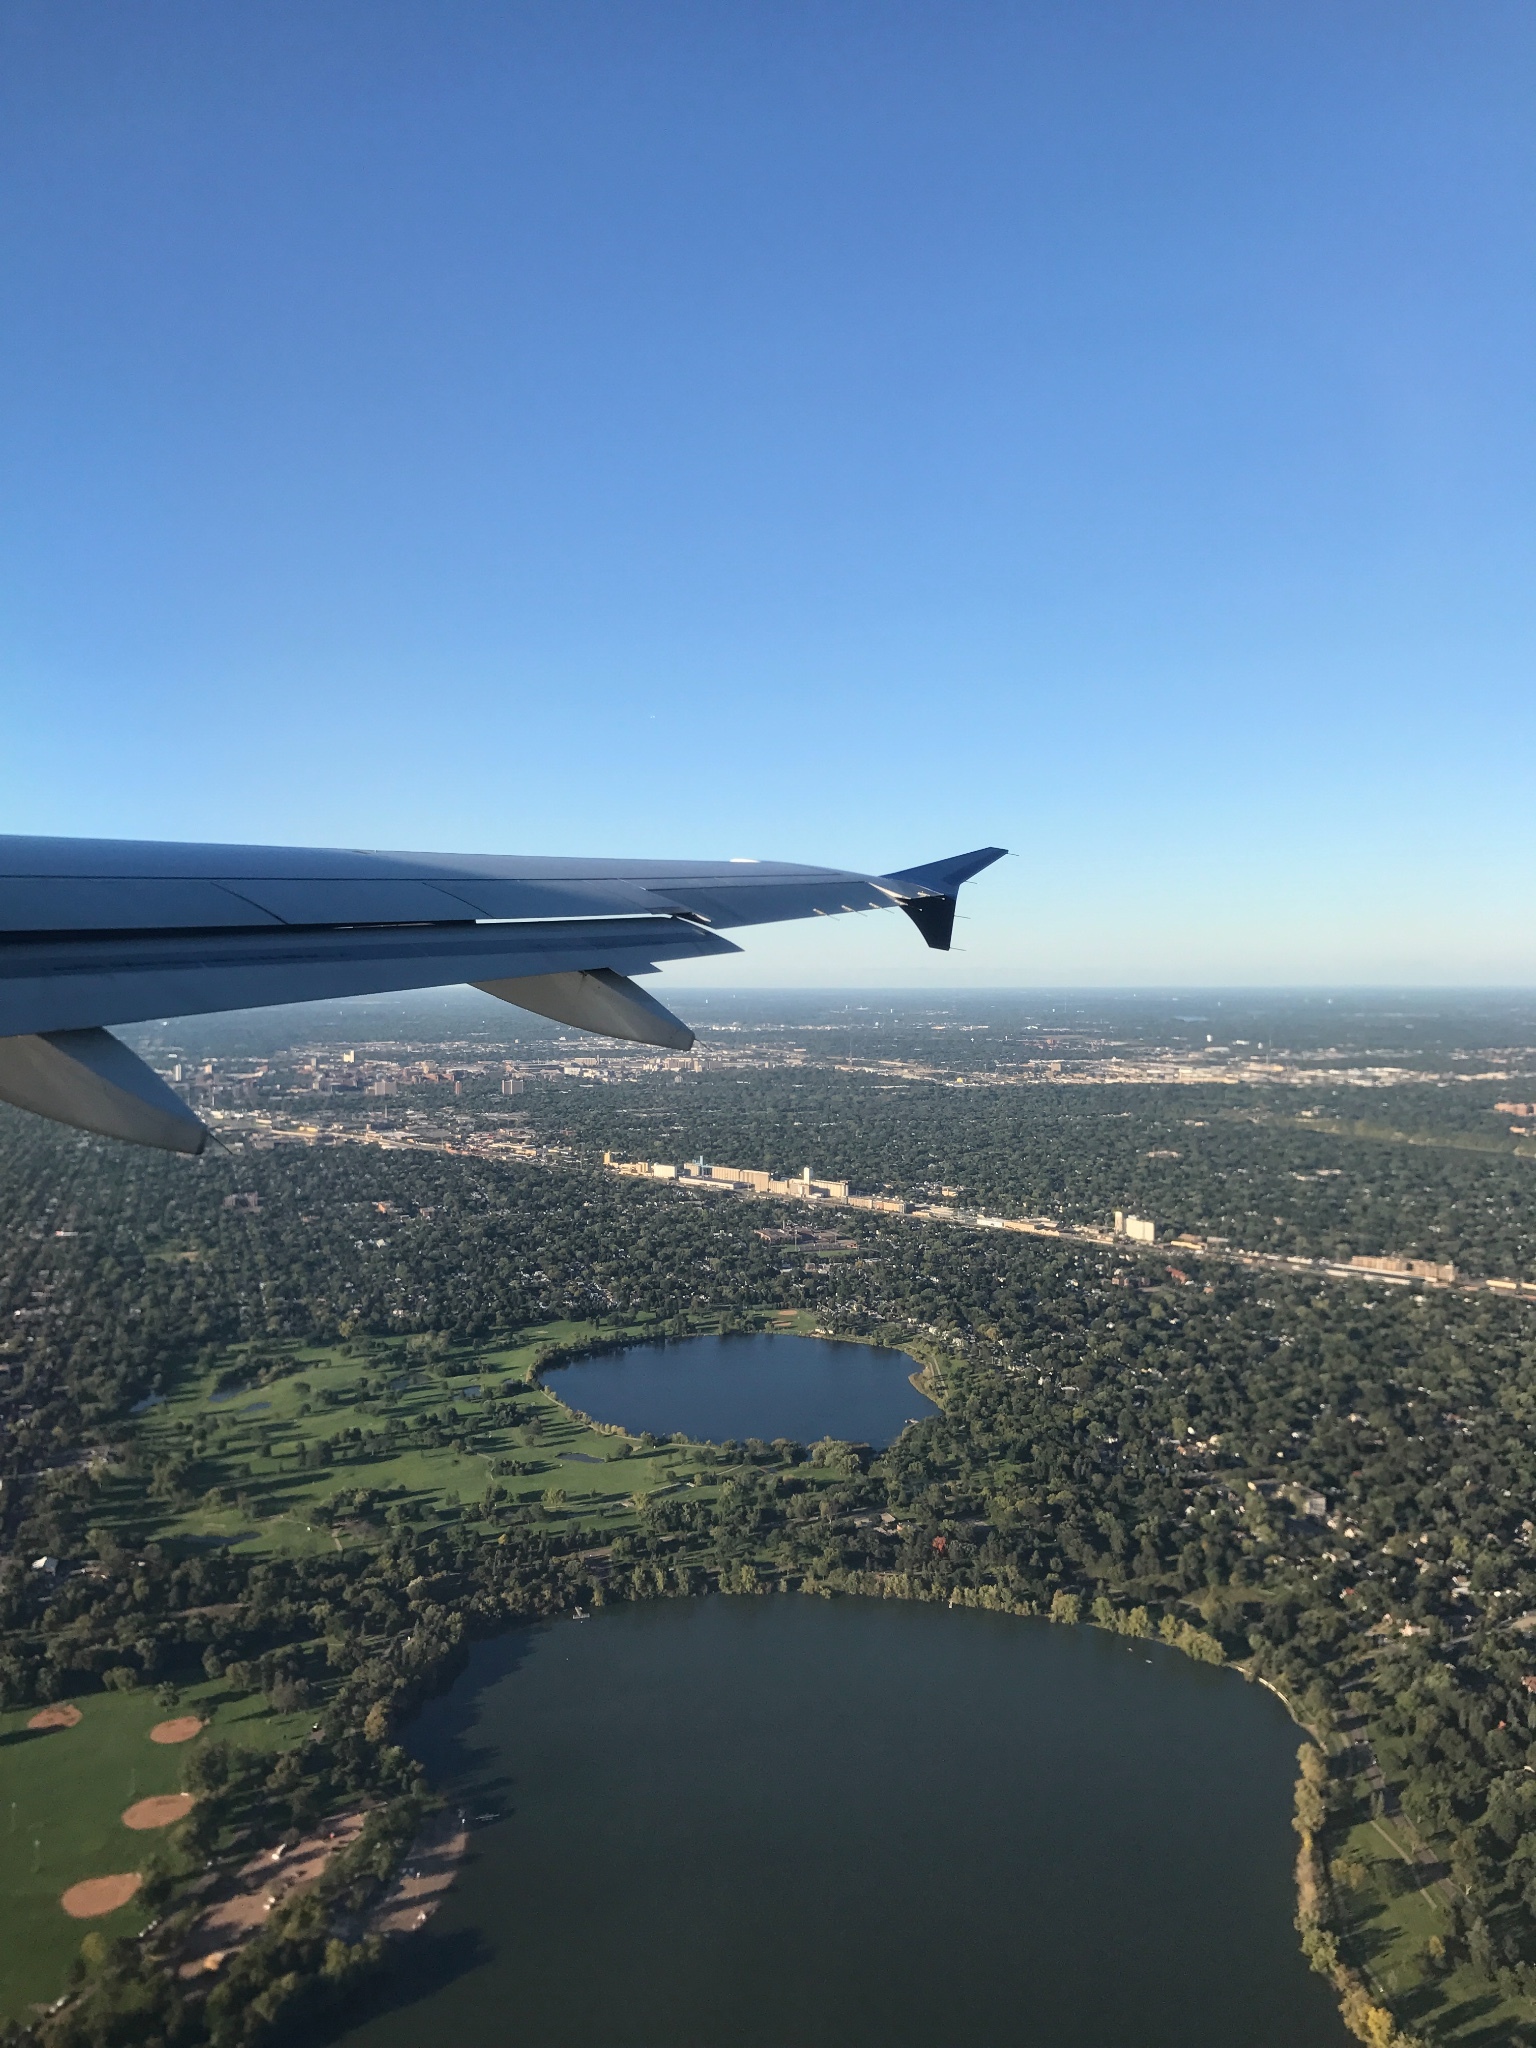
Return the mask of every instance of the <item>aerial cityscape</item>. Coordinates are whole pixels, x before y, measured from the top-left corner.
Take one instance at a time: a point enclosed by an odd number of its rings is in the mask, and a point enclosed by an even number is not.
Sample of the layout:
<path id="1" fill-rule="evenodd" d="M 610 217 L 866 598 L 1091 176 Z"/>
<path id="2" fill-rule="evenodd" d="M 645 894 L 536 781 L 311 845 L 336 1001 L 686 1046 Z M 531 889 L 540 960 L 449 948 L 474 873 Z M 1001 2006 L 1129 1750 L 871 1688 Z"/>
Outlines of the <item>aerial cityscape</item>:
<path id="1" fill-rule="evenodd" d="M 1095 1635 L 1259 1687 L 1298 1740 L 1296 1900 L 1276 1918 L 1278 2027 L 1331 2039 L 1305 1966 L 1363 2039 L 1517 2039 L 1536 2013 L 1517 1819 L 1536 1708 L 1536 1551 L 1527 1409 L 1536 1396 L 1536 1252 L 1522 1105 L 1536 1079 L 1536 1017 L 1442 997 L 1405 1022 L 1356 997 L 1336 1038 L 1190 1066 L 1166 1036 L 1166 1003 L 1115 997 L 1034 1057 L 1049 1001 L 997 996 L 928 1000 L 827 995 L 710 1001 L 717 1017 L 686 1056 L 591 1044 L 537 1018 L 511 1031 L 468 1002 L 434 1044 L 418 998 L 376 1004 L 363 1040 L 349 1005 L 140 1027 L 142 1055 L 221 1135 L 202 1159 L 183 1161 L 8 1113 L 1 1409 L 7 1440 L 4 1684 L 13 1763 L 12 1925 L 5 1985 L 14 2024 L 62 1996 L 48 2040 L 147 2037 L 253 2038 L 248 2013 L 380 2040 L 428 1994 L 468 2026 L 514 1971 L 538 2038 L 603 2038 L 626 1991 L 603 1972 L 579 2001 L 516 1939 L 467 1972 L 430 1956 L 441 1914 L 481 1913 L 518 1868 L 521 1801 L 411 1733 L 432 1700 L 499 1696 L 478 1663 L 504 1631 L 722 1596 L 923 1603 Z M 1280 1876 L 1291 1758 L 1255 1825 Z M 659 1979 L 641 2000 L 657 2040 L 684 2024 Z M 919 1907 L 922 1870 L 883 1887 L 889 1925 Z M 124 1858 L 107 1807 L 119 1779 L 142 1852 Z M 783 2010 L 760 1992 L 746 2037 L 769 2039 Z M 92 1730 L 101 1766 L 64 1758 Z M 1201 1798 L 1171 1761 L 1176 1801 Z"/>
<path id="2" fill-rule="evenodd" d="M 1536 584 L 1534 15 L 1511 0 L 743 3 L 506 0 L 0 0 L 0 2048 L 1476 2048 L 1536 2047 Z"/>

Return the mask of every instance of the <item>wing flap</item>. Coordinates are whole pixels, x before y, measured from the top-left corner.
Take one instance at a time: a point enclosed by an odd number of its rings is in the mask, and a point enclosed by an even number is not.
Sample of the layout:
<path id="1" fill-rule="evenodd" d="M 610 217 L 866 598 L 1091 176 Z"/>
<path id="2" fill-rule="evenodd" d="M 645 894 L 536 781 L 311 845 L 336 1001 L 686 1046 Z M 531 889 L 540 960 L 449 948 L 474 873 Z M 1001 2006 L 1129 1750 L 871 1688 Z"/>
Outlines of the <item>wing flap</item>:
<path id="1" fill-rule="evenodd" d="M 461 983 L 605 968 L 624 973 L 647 972 L 665 960 L 734 953 L 735 945 L 684 918 L 651 918 L 319 931 L 286 930 L 96 938 L 0 944 L 0 1036 Z"/>
<path id="2" fill-rule="evenodd" d="M 447 888 L 407 878 L 338 878 L 334 879 L 243 879 L 229 882 L 225 887 L 268 914 L 290 925 L 307 926 L 472 922 L 475 908 Z"/>
<path id="3" fill-rule="evenodd" d="M 279 916 L 212 880 L 179 878 L 14 876 L 0 874 L 0 933 L 143 931 L 174 929 L 211 929 L 277 925 Z"/>

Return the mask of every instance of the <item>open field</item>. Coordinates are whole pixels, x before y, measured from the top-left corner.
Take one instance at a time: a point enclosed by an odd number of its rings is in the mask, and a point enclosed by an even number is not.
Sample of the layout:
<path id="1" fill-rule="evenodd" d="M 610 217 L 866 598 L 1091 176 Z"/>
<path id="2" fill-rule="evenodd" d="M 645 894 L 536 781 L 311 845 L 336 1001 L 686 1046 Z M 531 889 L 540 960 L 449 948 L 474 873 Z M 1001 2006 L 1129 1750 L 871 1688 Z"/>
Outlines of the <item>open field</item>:
<path id="1" fill-rule="evenodd" d="M 32 1732 L 24 1710 L 0 1716 L 0 2014 L 23 2015 L 31 2005 L 56 1997 L 84 1933 L 95 1926 L 112 1935 L 137 1933 L 151 1916 L 133 1900 L 102 1919 L 81 1923 L 70 1918 L 58 1904 L 64 1889 L 84 1880 L 138 1870 L 167 1837 L 162 1830 L 134 1832 L 124 1825 L 122 1813 L 140 1801 L 179 1793 L 183 1762 L 197 1744 L 171 1747 L 151 1742 L 150 1730 L 166 1716 L 151 1690 L 83 1695 L 76 1703 L 82 1717 L 74 1727 Z M 308 1725 L 309 1715 L 271 1715 L 259 1697 L 230 1698 L 218 1683 L 188 1688 L 182 1698 L 220 1735 L 254 1748 L 284 1748 Z"/>
<path id="2" fill-rule="evenodd" d="M 242 1350 L 229 1351 L 218 1366 L 187 1376 L 138 1421 L 137 1438 L 161 1501 L 145 1502 L 142 1483 L 122 1477 L 107 1484 L 100 1519 L 142 1532 L 148 1511 L 157 1539 L 233 1543 L 254 1551 L 313 1553 L 377 1536 L 392 1523 L 456 1522 L 491 1529 L 512 1510 L 523 1509 L 592 1525 L 594 1535 L 611 1535 L 634 1523 L 632 1496 L 711 1484 L 714 1477 L 695 1448 L 672 1444 L 647 1448 L 581 1422 L 529 1375 L 550 1349 L 614 1335 L 591 1324 L 558 1322 L 535 1327 L 506 1349 L 352 1351 L 289 1346 L 257 1353 L 280 1366 L 244 1375 Z"/>

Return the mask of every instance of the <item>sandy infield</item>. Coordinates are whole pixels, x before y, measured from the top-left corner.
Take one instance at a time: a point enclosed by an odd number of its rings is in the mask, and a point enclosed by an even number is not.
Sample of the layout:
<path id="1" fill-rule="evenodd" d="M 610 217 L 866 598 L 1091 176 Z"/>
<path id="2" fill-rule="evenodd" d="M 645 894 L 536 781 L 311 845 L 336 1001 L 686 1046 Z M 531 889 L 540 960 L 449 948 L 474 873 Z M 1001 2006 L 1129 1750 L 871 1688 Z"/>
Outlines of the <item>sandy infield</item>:
<path id="1" fill-rule="evenodd" d="M 127 1903 L 135 1895 L 143 1879 L 138 1872 L 116 1874 L 84 1881 L 71 1886 L 61 1895 L 60 1903 L 66 1914 L 78 1919 L 96 1917 L 110 1912 Z"/>
<path id="2" fill-rule="evenodd" d="M 72 1704 L 58 1704 L 44 1708 L 29 1719 L 27 1726 L 29 1730 L 47 1730 L 71 1728 L 79 1724 L 82 1717 L 80 1709 Z"/>
<path id="3" fill-rule="evenodd" d="M 142 1831 L 166 1827 L 183 1818 L 190 1812 L 195 1802 L 192 1795 L 185 1793 L 147 1797 L 130 1806 L 121 1816 L 124 1825 L 131 1829 Z"/>
<path id="4" fill-rule="evenodd" d="M 149 1740 L 158 1744 L 165 1745 L 179 1744 L 191 1740 L 202 1731 L 204 1723 L 194 1714 L 161 1721 L 150 1730 Z"/>

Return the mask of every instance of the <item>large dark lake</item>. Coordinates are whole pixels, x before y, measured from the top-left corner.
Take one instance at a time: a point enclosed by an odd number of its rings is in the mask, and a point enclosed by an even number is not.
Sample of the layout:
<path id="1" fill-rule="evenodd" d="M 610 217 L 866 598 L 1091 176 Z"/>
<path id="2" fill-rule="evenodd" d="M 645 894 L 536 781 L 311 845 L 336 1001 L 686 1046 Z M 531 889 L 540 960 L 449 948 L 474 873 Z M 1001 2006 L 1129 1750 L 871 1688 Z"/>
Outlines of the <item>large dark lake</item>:
<path id="1" fill-rule="evenodd" d="M 504 2048 L 1024 2048 L 1348 2048 L 1329 1993 L 1296 1949 L 1289 1816 L 1297 1734 L 1276 1699 L 1230 1673 L 1094 1631 L 920 1605 L 786 1596 L 654 1602 L 520 1632 L 478 1648 L 457 1686 L 423 1713 L 411 1737 L 437 1783 L 469 1809 L 503 1816 L 476 1830 L 467 1866 L 431 1928 L 403 1945 L 399 2003 L 352 2029 L 348 2048 Z"/>
<path id="2" fill-rule="evenodd" d="M 910 1420 L 936 1411 L 909 1382 L 917 1363 L 904 1353 L 880 1347 L 786 1334 L 688 1338 L 677 1342 L 649 1344 L 577 1362 L 548 1375 L 550 1390 L 595 1419 L 662 1436 L 678 1432 L 704 1442 L 784 1437 L 804 1444 L 827 1437 L 884 1447 Z"/>

